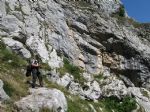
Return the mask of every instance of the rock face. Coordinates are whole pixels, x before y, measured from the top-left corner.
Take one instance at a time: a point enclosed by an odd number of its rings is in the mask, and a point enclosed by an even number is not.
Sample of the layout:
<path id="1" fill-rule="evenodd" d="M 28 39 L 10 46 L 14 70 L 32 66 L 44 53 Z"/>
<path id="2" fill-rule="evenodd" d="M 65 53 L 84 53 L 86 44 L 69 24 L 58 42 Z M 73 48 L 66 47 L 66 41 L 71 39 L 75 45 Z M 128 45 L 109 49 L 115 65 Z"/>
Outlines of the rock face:
<path id="1" fill-rule="evenodd" d="M 5 44 L 12 48 L 16 52 L 26 58 L 30 58 L 32 54 L 38 54 L 42 61 L 49 64 L 53 68 L 58 68 L 63 66 L 63 56 L 67 57 L 73 64 L 80 67 L 87 72 L 91 74 L 99 74 L 101 73 L 109 76 L 109 73 L 120 74 L 125 76 L 136 86 L 141 86 L 145 87 L 149 89 L 150 87 L 150 47 L 150 43 L 147 38 L 141 40 L 141 37 L 149 35 L 148 30 L 141 31 L 141 30 L 128 22 L 130 19 L 126 17 L 122 17 L 125 19 L 119 21 L 117 17 L 111 15 L 116 14 L 123 13 L 121 8 L 122 6 L 120 0 L 86 0 L 83 7 L 82 3 L 80 3 L 84 1 L 56 0 L 25 0 L 21 1 L 15 0 L 0 0 L 0 37 L 4 40 Z"/>
<path id="2" fill-rule="evenodd" d="M 8 95 L 7 95 L 3 89 L 3 85 L 4 85 L 1 79 L 0 81 L 0 104 L 2 101 L 9 100 L 10 99 Z"/>
<path id="3" fill-rule="evenodd" d="M 147 90 L 143 88 L 131 87 L 129 89 L 128 87 L 129 93 L 130 91 L 132 95 L 135 96 L 137 102 L 144 110 L 144 112 L 150 112 L 150 92 Z"/>
<path id="4" fill-rule="evenodd" d="M 136 99 L 139 105 L 148 112 L 150 109 L 149 91 L 135 87 L 144 87 L 150 90 L 150 32 L 150 24 L 143 24 L 137 27 L 137 23 L 126 16 L 122 4 L 120 0 L 0 0 L 0 39 L 15 52 L 25 58 L 30 58 L 34 55 L 38 55 L 42 62 L 46 63 L 52 68 L 51 73 L 48 74 L 48 80 L 56 83 L 68 89 L 70 93 L 77 95 L 84 99 L 91 100 L 97 100 L 102 97 L 109 97 L 113 96 L 121 99 L 126 96 L 132 94 Z M 67 105 L 65 97 L 61 91 L 55 89 L 39 88 L 39 89 L 30 89 L 31 94 L 15 103 L 19 112 L 30 112 L 34 111 L 39 112 L 43 107 L 58 112 L 67 112 Z M 63 67 L 63 57 L 68 58 L 69 62 L 82 69 L 84 73 L 80 75 L 86 80 L 83 85 L 76 81 L 75 80 L 75 76 L 67 72 L 64 76 L 57 72 L 57 68 Z M 1 89 L 0 94 L 0 102 L 9 98 L 2 89 L 3 84 L 0 80 L 0 85 Z M 95 76 L 101 76 L 102 74 L 103 78 L 96 79 Z M 93 108 L 92 105 L 89 107 Z"/>
<path id="5" fill-rule="evenodd" d="M 65 97 L 63 93 L 59 90 L 55 89 L 40 88 L 36 89 L 30 89 L 30 91 L 31 95 L 29 95 L 23 98 L 19 101 L 14 104 L 16 105 L 19 112 L 41 112 L 39 111 L 45 108 L 50 110 L 48 111 L 61 112 L 66 112 L 67 110 L 67 102 Z"/>
<path id="6" fill-rule="evenodd" d="M 83 91 L 84 95 L 85 93 L 86 98 L 90 99 L 91 100 L 96 100 L 100 98 L 102 94 L 102 91 L 101 91 L 99 83 L 96 81 L 92 81 L 94 82 L 88 82 L 86 85 L 87 88 L 84 88 Z"/>
<path id="7" fill-rule="evenodd" d="M 81 98 L 91 100 L 96 100 L 100 98 L 101 97 L 101 93 L 102 93 L 98 82 L 97 81 L 93 81 L 93 80 L 87 82 L 84 86 L 83 88 L 81 84 L 80 83 L 76 82 L 75 82 L 74 78 L 71 74 L 67 73 L 64 76 L 60 77 L 60 73 L 59 75 L 54 69 L 52 72 L 48 74 L 48 77 L 47 77 L 49 81 L 56 83 L 59 85 L 64 87 L 68 89 L 69 92 L 75 95 L 79 95 Z"/>
<path id="8" fill-rule="evenodd" d="M 30 58 L 31 56 L 30 52 L 26 49 L 24 48 L 23 44 L 17 41 L 10 38 L 3 38 L 4 43 L 8 46 L 19 54 L 26 58 Z"/>
<path id="9" fill-rule="evenodd" d="M 101 85 L 103 85 L 102 90 L 102 95 L 105 97 L 113 97 L 111 96 L 116 97 L 120 99 L 123 98 L 128 95 L 129 95 L 128 92 L 127 88 L 123 82 L 123 81 L 120 80 L 115 77 L 110 77 L 106 79 L 101 81 Z"/>

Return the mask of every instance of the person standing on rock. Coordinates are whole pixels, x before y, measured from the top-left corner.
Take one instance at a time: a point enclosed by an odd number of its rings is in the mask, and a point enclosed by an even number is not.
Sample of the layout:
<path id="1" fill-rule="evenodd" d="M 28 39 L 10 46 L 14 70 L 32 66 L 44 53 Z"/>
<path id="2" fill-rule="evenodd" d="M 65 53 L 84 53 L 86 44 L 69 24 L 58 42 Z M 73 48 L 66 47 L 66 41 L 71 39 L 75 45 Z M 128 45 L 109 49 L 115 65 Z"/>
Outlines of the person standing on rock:
<path id="1" fill-rule="evenodd" d="M 31 66 L 32 80 L 32 88 L 35 88 L 37 78 L 38 78 L 40 86 L 41 87 L 43 87 L 42 76 L 39 70 L 40 67 L 39 62 L 37 59 L 38 58 L 35 58 L 31 60 Z"/>

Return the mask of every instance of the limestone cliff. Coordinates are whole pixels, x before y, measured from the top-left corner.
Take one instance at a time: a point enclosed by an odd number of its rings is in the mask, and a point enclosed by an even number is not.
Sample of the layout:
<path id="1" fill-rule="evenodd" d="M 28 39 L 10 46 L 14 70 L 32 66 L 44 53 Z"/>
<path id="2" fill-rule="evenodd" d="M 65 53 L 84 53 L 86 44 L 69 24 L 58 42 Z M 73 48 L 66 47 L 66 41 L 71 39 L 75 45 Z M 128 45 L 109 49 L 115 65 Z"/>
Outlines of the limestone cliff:
<path id="1" fill-rule="evenodd" d="M 107 77 L 113 77 L 114 74 L 120 77 L 122 82 L 116 81 L 113 82 L 113 78 L 109 80 L 112 80 L 112 86 L 117 86 L 118 83 L 124 86 L 121 86 L 123 92 L 122 96 L 128 94 L 123 90 L 126 89 L 125 85 L 128 87 L 132 86 L 143 87 L 150 89 L 150 43 L 149 24 L 141 24 L 136 22 L 127 16 L 122 3 L 118 0 L 84 0 L 86 1 L 78 0 L 0 0 L 0 39 L 10 48 L 21 56 L 27 59 L 32 57 L 33 55 L 37 54 L 43 62 L 48 64 L 52 69 L 63 67 L 63 60 L 65 56 L 72 64 L 81 68 L 86 75 L 85 78 L 89 74 L 92 76 L 100 74 Z M 98 88 L 92 88 L 92 90 L 95 90 L 99 92 L 98 99 L 101 93 Z M 72 88 L 78 86 L 74 83 L 72 83 Z M 67 80 L 72 80 L 71 78 L 67 75 Z M 60 84 L 62 82 L 57 80 L 56 82 Z M 90 86 L 96 84 L 98 84 L 93 82 Z M 114 90 L 113 89 L 114 93 L 118 90 Z M 88 92 L 86 96 L 89 96 Z M 106 96 L 110 96 L 107 93 Z"/>
<path id="2" fill-rule="evenodd" d="M 116 14 L 117 16 L 122 5 L 120 1 L 113 0 L 107 1 L 108 0 L 98 1 L 99 0 L 91 1 L 69 1 L 55 0 L 57 1 L 49 0 L 36 1 L 29 0 L 31 1 L 26 0 L 22 1 L 14 0 L 1 0 L 0 7 L 0 34 L 2 39 L 5 43 L 7 45 L 20 54 L 26 58 L 30 58 L 33 53 L 37 54 L 41 57 L 42 61 L 49 64 L 53 68 L 62 66 L 62 57 L 57 56 L 57 54 L 61 54 L 67 57 L 76 65 L 81 67 L 88 72 L 94 74 L 105 73 L 104 71 L 108 70 L 112 73 L 125 75 L 131 79 L 136 85 L 141 86 L 145 86 L 149 88 L 149 66 L 150 68 L 149 57 L 150 54 L 149 49 L 149 43 L 145 37 L 144 42 L 141 38 L 134 30 L 139 30 L 127 21 L 129 18 L 125 17 L 127 20 L 117 20 L 121 18 L 114 17 L 111 15 Z M 126 24 L 120 24 L 119 21 L 122 21 Z"/>

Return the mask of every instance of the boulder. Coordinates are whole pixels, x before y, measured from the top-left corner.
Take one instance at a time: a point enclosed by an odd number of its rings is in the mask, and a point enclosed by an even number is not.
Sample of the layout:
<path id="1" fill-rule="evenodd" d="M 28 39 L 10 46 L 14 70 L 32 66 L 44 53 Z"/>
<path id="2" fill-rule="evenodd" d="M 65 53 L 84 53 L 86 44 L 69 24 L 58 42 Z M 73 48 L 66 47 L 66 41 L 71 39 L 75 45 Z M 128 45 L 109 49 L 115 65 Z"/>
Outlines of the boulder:
<path id="1" fill-rule="evenodd" d="M 64 95 L 60 90 L 54 89 L 43 88 L 40 88 L 36 89 L 30 89 L 30 95 L 27 96 L 23 98 L 19 101 L 15 102 L 15 104 L 19 112 L 41 112 L 39 111 L 45 108 L 50 110 L 48 111 L 61 112 L 66 112 L 67 110 L 67 103 L 66 99 Z"/>
<path id="2" fill-rule="evenodd" d="M 83 74 L 83 78 L 87 81 L 89 82 L 94 80 L 94 79 L 93 75 L 85 72 Z"/>
<path id="3" fill-rule="evenodd" d="M 128 92 L 127 88 L 123 82 L 123 81 L 118 79 L 114 76 L 110 76 L 112 77 L 109 77 L 105 79 L 101 80 L 101 82 L 100 86 L 102 86 L 102 96 L 105 97 L 116 97 L 120 99 L 128 95 L 129 95 Z"/>
<path id="4" fill-rule="evenodd" d="M 95 100 L 99 99 L 101 96 L 102 92 L 100 88 L 99 83 L 96 81 L 91 81 L 93 82 L 89 82 L 85 85 L 87 86 L 83 89 L 84 96 L 86 99 Z"/>
<path id="5" fill-rule="evenodd" d="M 79 83 L 72 81 L 69 86 L 69 91 L 71 94 L 78 95 L 82 95 L 83 91 L 81 85 Z"/>
<path id="6" fill-rule="evenodd" d="M 60 78 L 59 74 L 56 69 L 51 70 L 53 71 L 49 71 L 51 72 L 47 74 L 47 78 L 50 82 L 57 83 L 60 79 Z"/>
<path id="7" fill-rule="evenodd" d="M 62 67 L 63 63 L 63 59 L 58 56 L 56 50 L 54 48 L 53 50 L 50 54 L 50 59 L 48 63 L 51 67 L 52 68 L 57 68 Z"/>
<path id="8" fill-rule="evenodd" d="M 10 38 L 3 38 L 4 43 L 8 46 L 13 50 L 17 52 L 19 54 L 26 58 L 30 58 L 31 57 L 31 53 L 27 50 L 21 42 L 14 40 Z"/>

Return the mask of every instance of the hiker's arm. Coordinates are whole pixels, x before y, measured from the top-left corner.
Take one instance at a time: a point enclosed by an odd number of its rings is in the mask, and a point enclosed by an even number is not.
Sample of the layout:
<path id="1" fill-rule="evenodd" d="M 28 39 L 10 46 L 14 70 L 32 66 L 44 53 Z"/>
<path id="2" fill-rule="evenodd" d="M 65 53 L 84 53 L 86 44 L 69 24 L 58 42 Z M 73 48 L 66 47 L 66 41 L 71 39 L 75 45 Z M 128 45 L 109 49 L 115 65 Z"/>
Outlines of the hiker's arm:
<path id="1" fill-rule="evenodd" d="M 36 64 L 32 63 L 32 66 L 35 67 L 39 67 L 39 64 Z"/>

